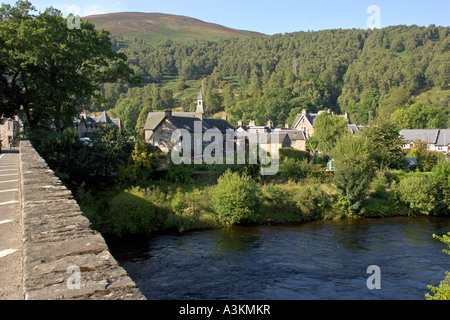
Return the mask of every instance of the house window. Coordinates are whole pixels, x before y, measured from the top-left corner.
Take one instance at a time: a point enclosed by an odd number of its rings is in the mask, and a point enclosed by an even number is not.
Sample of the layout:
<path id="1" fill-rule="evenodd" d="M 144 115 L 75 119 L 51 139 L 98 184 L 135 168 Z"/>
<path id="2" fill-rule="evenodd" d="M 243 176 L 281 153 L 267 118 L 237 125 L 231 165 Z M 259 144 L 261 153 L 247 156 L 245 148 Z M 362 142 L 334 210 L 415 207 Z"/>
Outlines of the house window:
<path id="1" fill-rule="evenodd" d="M 300 126 L 299 130 L 304 132 L 306 136 L 307 134 L 307 127 L 303 127 L 305 126 L 301 127 Z"/>

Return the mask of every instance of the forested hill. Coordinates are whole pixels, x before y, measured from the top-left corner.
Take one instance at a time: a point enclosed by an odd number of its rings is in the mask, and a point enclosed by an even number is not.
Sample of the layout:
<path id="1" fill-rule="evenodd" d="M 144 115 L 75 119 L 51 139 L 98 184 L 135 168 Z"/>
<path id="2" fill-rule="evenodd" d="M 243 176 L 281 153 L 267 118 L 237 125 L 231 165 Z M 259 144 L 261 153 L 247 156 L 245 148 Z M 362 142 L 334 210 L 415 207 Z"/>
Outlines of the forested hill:
<path id="1" fill-rule="evenodd" d="M 336 112 L 349 112 L 353 123 L 366 124 L 380 117 L 396 121 L 403 127 L 450 127 L 449 120 L 450 36 L 450 27 L 395 26 L 373 30 L 327 30 L 315 32 L 300 32 L 245 39 L 227 39 L 216 41 L 197 41 L 190 43 L 167 41 L 158 45 L 136 44 L 119 50 L 128 55 L 128 62 L 139 76 L 143 76 L 143 82 L 139 88 L 128 88 L 121 84 L 103 86 L 103 94 L 111 103 L 102 107 L 124 110 L 134 103 L 143 116 L 149 111 L 174 107 L 181 107 L 186 110 L 195 107 L 194 100 L 203 80 L 206 113 L 215 114 L 225 111 L 233 121 L 255 119 L 260 125 L 270 119 L 280 126 L 290 121 L 304 108 L 312 112 L 322 109 L 331 109 Z"/>

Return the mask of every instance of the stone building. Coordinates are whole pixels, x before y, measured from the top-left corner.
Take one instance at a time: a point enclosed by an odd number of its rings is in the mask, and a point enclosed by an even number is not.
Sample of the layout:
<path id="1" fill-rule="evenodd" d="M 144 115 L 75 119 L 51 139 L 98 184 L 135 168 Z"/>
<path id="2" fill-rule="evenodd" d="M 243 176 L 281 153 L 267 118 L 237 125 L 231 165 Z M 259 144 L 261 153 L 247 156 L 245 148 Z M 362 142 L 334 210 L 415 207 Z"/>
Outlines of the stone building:
<path id="1" fill-rule="evenodd" d="M 332 113 L 330 109 L 327 110 L 329 111 L 322 110 L 317 113 L 307 113 L 306 109 L 303 109 L 301 114 L 298 114 L 295 119 L 292 125 L 292 129 L 299 130 L 304 132 L 307 138 L 311 137 L 314 133 L 314 127 L 316 123 L 317 117 L 326 112 L 330 115 L 332 115 Z M 350 125 L 350 120 L 348 112 L 343 115 L 339 115 L 345 119 L 349 122 Z"/>
<path id="2" fill-rule="evenodd" d="M 18 117 L 16 116 L 13 118 L 8 118 L 0 119 L 0 142 L 3 148 L 9 148 L 10 144 L 13 143 L 19 139 L 19 134 L 21 127 L 21 122 L 20 122 Z"/>
<path id="3" fill-rule="evenodd" d="M 87 138 L 92 136 L 100 125 L 116 125 L 121 131 L 121 123 L 120 119 L 110 118 L 104 110 L 99 116 L 88 116 L 86 109 L 81 113 L 79 118 L 74 119 L 74 125 L 77 130 L 79 138 Z"/>
<path id="4" fill-rule="evenodd" d="M 204 112 L 204 104 L 201 89 L 198 95 L 197 104 L 197 108 L 195 112 L 173 112 L 169 110 L 164 112 L 151 112 L 148 114 L 144 128 L 145 136 L 145 141 L 154 146 L 158 147 L 164 152 L 170 152 L 179 141 L 172 140 L 172 135 L 176 129 L 181 129 L 189 133 L 192 139 L 191 144 L 192 149 L 199 142 L 194 140 L 194 134 L 203 135 L 206 131 L 211 129 L 216 130 L 221 133 L 224 144 L 223 148 L 225 149 L 226 134 L 227 130 L 234 130 L 234 128 L 227 120 L 227 116 L 224 114 L 221 119 L 207 118 Z M 202 141 L 203 146 L 208 145 L 209 141 Z"/>
<path id="5" fill-rule="evenodd" d="M 269 119 L 267 125 L 263 126 L 256 126 L 255 121 L 251 120 L 248 125 L 243 125 L 242 121 L 238 121 L 238 126 L 236 130 L 238 137 L 241 136 L 256 134 L 267 134 L 277 132 L 279 135 L 279 147 L 291 147 L 298 150 L 306 151 L 306 137 L 304 132 L 300 130 L 291 129 L 287 123 L 284 127 L 275 127 L 272 121 Z"/>

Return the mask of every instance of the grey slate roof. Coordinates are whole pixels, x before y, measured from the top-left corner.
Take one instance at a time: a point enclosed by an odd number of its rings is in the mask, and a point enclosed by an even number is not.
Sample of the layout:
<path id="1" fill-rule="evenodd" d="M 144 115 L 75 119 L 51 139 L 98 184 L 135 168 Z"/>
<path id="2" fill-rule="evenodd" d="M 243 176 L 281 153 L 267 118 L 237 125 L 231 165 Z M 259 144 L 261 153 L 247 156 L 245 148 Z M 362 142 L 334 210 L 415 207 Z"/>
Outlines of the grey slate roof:
<path id="1" fill-rule="evenodd" d="M 293 122 L 292 127 L 295 127 L 296 123 L 300 120 L 302 116 L 305 116 L 314 128 L 317 119 L 320 114 L 318 113 L 308 113 L 304 114 L 300 113 L 301 114 L 298 114 Z M 345 115 L 337 115 L 339 116 L 345 119 Z"/>
<path id="2" fill-rule="evenodd" d="M 185 129 L 190 132 L 194 132 L 194 123 L 200 121 L 201 121 L 202 131 L 203 132 L 209 129 L 217 129 L 224 133 L 228 129 L 235 129 L 228 121 L 222 119 L 206 118 L 200 119 L 195 116 L 195 113 L 187 112 L 173 112 L 172 115 L 166 116 L 166 112 L 151 112 L 148 116 L 144 128 L 146 130 L 155 130 L 160 123 L 167 117 L 177 128 L 181 129 Z"/>
<path id="3" fill-rule="evenodd" d="M 309 113 L 305 114 L 297 114 L 297 115 L 292 125 L 292 127 L 295 127 L 296 123 L 300 120 L 302 116 L 305 116 L 311 124 L 313 127 L 315 124 L 316 120 L 319 115 L 318 113 L 310 114 L 312 113 Z"/>
<path id="4" fill-rule="evenodd" d="M 111 118 L 107 115 L 105 111 L 103 111 L 101 115 L 97 117 L 90 117 L 97 123 L 112 123 L 112 122 Z"/>
<path id="5" fill-rule="evenodd" d="M 144 128 L 146 130 L 154 130 L 162 121 L 165 117 L 165 112 L 150 112 L 147 117 L 146 122 Z"/>
<path id="6" fill-rule="evenodd" d="M 404 129 L 400 131 L 400 136 L 405 140 L 409 142 L 413 142 L 416 140 L 420 140 L 428 144 L 436 144 L 438 139 L 439 131 L 441 130 L 437 129 Z"/>
<path id="7" fill-rule="evenodd" d="M 439 130 L 439 134 L 438 139 L 436 144 L 440 146 L 445 146 L 450 145 L 450 128 L 446 128 L 448 129 L 443 129 Z"/>
<path id="8" fill-rule="evenodd" d="M 299 130 L 293 130 L 291 131 L 281 131 L 287 133 L 291 141 L 300 140 L 306 140 L 304 132 Z"/>

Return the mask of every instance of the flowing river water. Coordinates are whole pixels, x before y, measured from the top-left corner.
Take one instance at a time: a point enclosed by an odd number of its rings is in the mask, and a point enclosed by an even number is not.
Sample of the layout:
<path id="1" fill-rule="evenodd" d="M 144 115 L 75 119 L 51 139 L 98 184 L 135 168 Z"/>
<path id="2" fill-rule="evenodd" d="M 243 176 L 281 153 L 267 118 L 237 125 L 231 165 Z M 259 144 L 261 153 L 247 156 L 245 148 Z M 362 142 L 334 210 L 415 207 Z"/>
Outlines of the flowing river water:
<path id="1" fill-rule="evenodd" d="M 450 271 L 450 257 L 441 251 L 448 246 L 432 238 L 432 234 L 445 234 L 450 231 L 450 218 L 424 217 L 395 217 L 393 218 L 345 220 L 311 222 L 297 225 L 237 227 L 159 235 L 121 240 L 107 239 L 112 254 L 126 270 L 148 299 L 210 299 L 287 300 L 328 299 L 405 299 L 409 300 L 424 299 L 426 293 L 430 293 L 428 285 L 438 286 L 445 276 L 445 270 Z M 366 269 L 373 265 L 379 267 L 381 289 L 368 289 L 367 280 L 373 275 Z"/>

